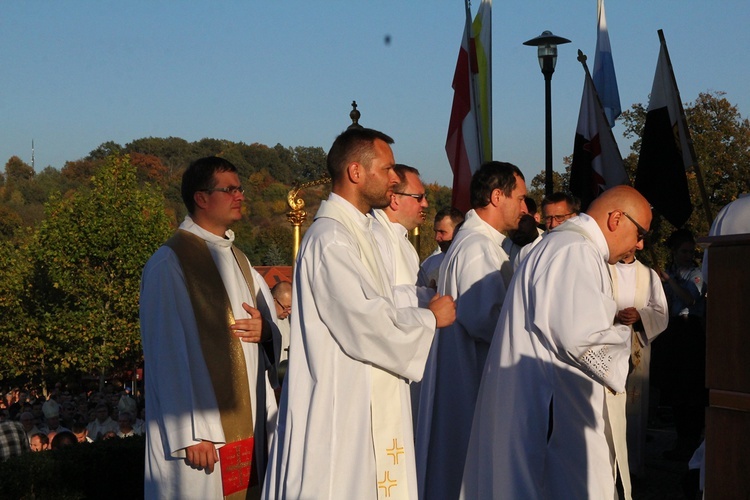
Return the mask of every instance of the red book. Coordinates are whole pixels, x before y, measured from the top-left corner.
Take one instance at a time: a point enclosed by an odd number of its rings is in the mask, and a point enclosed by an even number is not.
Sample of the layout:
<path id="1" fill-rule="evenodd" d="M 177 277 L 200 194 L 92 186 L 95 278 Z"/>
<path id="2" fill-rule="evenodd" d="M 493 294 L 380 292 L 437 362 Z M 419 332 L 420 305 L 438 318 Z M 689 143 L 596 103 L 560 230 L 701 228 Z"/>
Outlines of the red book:
<path id="1" fill-rule="evenodd" d="M 251 473 L 254 444 L 254 438 L 252 437 L 246 439 L 229 443 L 219 449 L 220 467 L 221 471 L 223 492 L 224 496 L 228 496 L 234 493 L 247 489 L 251 484 Z"/>

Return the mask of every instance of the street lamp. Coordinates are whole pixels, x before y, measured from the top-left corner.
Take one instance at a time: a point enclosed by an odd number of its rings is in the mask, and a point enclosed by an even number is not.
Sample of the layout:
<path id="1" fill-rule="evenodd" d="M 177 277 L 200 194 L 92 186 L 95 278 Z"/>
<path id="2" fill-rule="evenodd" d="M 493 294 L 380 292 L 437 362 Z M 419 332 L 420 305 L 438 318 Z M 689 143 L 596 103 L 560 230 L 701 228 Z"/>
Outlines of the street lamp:
<path id="1" fill-rule="evenodd" d="M 546 147 L 545 186 L 545 195 L 548 196 L 552 194 L 553 190 L 552 134 L 551 107 L 551 80 L 555 68 L 557 57 L 557 45 L 571 43 L 568 39 L 554 35 L 549 31 L 545 30 L 541 35 L 527 41 L 522 44 L 529 46 L 536 46 L 538 49 L 538 58 L 541 70 L 545 79 L 545 125 Z"/>

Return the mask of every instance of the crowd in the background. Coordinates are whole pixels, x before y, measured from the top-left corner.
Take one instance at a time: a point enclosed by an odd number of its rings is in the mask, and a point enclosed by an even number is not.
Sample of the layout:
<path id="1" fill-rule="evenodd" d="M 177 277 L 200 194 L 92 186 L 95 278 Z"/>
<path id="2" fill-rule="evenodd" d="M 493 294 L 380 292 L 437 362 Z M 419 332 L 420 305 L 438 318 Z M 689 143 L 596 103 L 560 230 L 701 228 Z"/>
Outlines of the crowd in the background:
<path id="1" fill-rule="evenodd" d="M 71 390 L 58 383 L 45 394 L 42 388 L 21 386 L 3 387 L 0 402 L 0 422 L 3 426 L 0 441 L 3 451 L 0 460 L 28 450 L 35 452 L 57 449 L 71 445 L 115 438 L 124 438 L 143 434 L 145 412 L 143 402 L 131 395 L 131 391 L 123 387 L 106 386 L 102 392 L 92 390 L 80 391 Z M 22 433 L 25 443 L 14 439 Z"/>

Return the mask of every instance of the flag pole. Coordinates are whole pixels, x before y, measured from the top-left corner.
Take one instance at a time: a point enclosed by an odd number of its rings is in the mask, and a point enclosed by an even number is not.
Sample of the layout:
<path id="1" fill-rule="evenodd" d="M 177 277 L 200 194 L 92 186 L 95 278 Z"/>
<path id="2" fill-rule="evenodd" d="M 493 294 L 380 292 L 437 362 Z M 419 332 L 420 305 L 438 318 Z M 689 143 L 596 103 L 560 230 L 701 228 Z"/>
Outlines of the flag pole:
<path id="1" fill-rule="evenodd" d="M 578 55 L 577 59 L 582 65 L 585 71 L 586 78 L 591 79 L 591 75 L 586 62 L 588 57 L 578 48 Z M 597 102 L 600 111 L 603 115 L 608 124 L 609 120 L 604 113 L 604 107 L 600 97 L 598 91 L 594 85 L 594 95 Z M 611 127 L 609 129 L 609 134 L 617 150 L 618 155 L 621 157 L 618 144 L 615 139 L 614 134 Z M 627 184 L 630 185 L 630 182 Z M 630 180 L 628 177 L 628 181 Z"/>
<path id="2" fill-rule="evenodd" d="M 660 42 L 664 50 L 670 76 L 676 93 L 679 106 L 680 119 L 683 124 L 693 168 L 704 208 L 704 212 L 707 218 L 707 222 L 709 226 L 713 223 L 713 214 L 709 202 L 703 179 L 702 172 L 696 158 L 692 138 L 688 127 L 685 113 L 677 84 L 663 31 L 662 29 L 658 29 L 658 34 Z"/>

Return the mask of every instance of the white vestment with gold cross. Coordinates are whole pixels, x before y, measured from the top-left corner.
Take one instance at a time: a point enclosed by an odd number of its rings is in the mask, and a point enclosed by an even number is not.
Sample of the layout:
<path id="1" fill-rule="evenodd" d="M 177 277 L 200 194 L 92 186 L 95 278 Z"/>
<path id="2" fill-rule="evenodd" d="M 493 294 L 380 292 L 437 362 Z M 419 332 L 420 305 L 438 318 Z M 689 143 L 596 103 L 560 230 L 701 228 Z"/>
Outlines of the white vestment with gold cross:
<path id="1" fill-rule="evenodd" d="M 377 256 L 379 269 L 373 270 L 364 261 L 363 252 L 379 253 L 373 241 L 366 250 L 362 237 L 371 238 L 371 226 L 377 223 L 372 216 L 366 216 L 342 198 L 332 194 L 326 204 L 337 204 L 336 211 L 345 210 L 358 235 L 336 219 L 318 216 L 303 239 L 294 273 L 293 306 L 288 371 L 280 405 L 278 426 L 271 451 L 263 498 L 272 499 L 297 498 L 336 499 L 417 498 L 412 425 L 408 380 L 420 380 L 435 329 L 435 318 L 429 310 L 415 307 L 398 308 L 382 282 L 375 281 L 373 272 L 385 276 L 381 257 Z M 390 415 L 400 426 L 395 443 L 392 438 L 387 449 L 379 450 L 374 437 L 375 417 L 383 404 L 395 401 L 400 415 Z M 376 394 L 378 373 L 391 375 L 395 390 L 389 401 L 379 401 Z M 404 471 L 405 484 L 398 480 L 375 459 L 380 452 L 394 469 Z"/>

